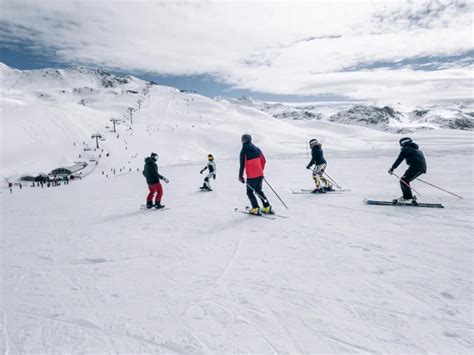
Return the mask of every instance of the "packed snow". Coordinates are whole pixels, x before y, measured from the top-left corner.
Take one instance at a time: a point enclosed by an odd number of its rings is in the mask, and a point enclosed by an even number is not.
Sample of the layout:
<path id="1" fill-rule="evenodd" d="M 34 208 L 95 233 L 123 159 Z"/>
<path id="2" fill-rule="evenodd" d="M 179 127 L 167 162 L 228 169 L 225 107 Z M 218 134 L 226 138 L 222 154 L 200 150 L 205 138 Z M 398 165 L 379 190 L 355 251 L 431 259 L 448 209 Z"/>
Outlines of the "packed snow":
<path id="1" fill-rule="evenodd" d="M 0 350 L 5 354 L 74 353 L 395 353 L 469 354 L 473 347 L 473 219 L 474 207 L 473 132 L 449 129 L 419 130 L 411 135 L 427 156 L 428 172 L 422 179 L 463 196 L 463 200 L 415 180 L 420 202 L 443 202 L 445 209 L 363 205 L 363 198 L 390 200 L 401 195 L 397 180 L 386 173 L 398 154 L 400 134 L 326 120 L 281 120 L 258 108 L 221 99 L 217 100 L 145 82 L 133 77 L 116 77 L 102 71 L 76 70 L 16 71 L 2 65 L 1 128 L 1 213 L 2 313 Z M 267 158 L 266 178 L 289 208 L 284 207 L 266 184 L 264 190 L 279 216 L 272 220 L 234 212 L 249 204 L 244 187 L 238 180 L 238 158 L 242 133 L 250 133 Z M 321 195 L 291 193 L 313 187 L 311 174 L 305 167 L 309 160 L 308 140 L 315 137 L 322 142 L 330 176 L 348 191 Z M 162 202 L 169 210 L 140 210 L 148 190 L 142 173 L 144 156 L 158 152 L 160 173 L 169 178 Z M 87 165 L 70 184 L 48 187 L 19 180 L 21 176 L 48 173 L 55 168 L 68 166 L 85 161 Z M 217 165 L 217 179 L 211 181 L 214 192 L 200 192 L 203 176 L 199 172 L 212 152 Z M 99 149 L 92 134 L 100 133 Z M 119 123 L 113 133 L 112 117 Z M 14 184 L 10 193 L 7 181 Z"/>

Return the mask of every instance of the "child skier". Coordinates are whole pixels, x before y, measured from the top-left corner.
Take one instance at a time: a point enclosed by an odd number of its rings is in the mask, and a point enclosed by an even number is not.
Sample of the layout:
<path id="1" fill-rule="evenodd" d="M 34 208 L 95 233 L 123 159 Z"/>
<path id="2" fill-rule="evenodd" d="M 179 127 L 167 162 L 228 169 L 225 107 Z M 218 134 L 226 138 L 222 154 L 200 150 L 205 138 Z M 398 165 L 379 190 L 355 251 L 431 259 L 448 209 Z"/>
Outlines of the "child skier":
<path id="1" fill-rule="evenodd" d="M 312 156 L 311 160 L 305 169 L 311 169 L 312 166 L 315 165 L 312 174 L 313 179 L 315 183 L 316 187 L 311 193 L 326 193 L 326 191 L 334 191 L 333 187 L 329 180 L 324 177 L 323 174 L 327 166 L 327 163 L 324 157 L 323 153 L 322 146 L 317 139 L 312 139 L 308 142 L 311 149 Z M 321 183 L 324 185 L 323 187 Z"/>
<path id="2" fill-rule="evenodd" d="M 170 183 L 168 179 L 158 173 L 158 165 L 157 167 L 158 153 L 151 153 L 151 155 L 145 158 L 145 163 L 143 173 L 146 179 L 148 185 L 149 191 L 146 201 L 146 207 L 149 209 L 154 207 L 158 209 L 166 207 L 160 203 L 163 195 L 163 189 L 160 180 L 162 180 L 166 183 Z M 152 202 L 155 198 L 155 203 Z"/>
<path id="3" fill-rule="evenodd" d="M 409 168 L 400 179 L 400 185 L 403 195 L 396 201 L 402 203 L 408 203 L 413 202 L 414 198 L 410 186 L 410 182 L 414 180 L 419 176 L 427 172 L 427 164 L 424 156 L 418 145 L 414 143 L 412 139 L 408 137 L 403 137 L 399 142 L 401 149 L 400 154 L 388 172 L 391 176 L 395 170 L 404 159 Z"/>
<path id="4" fill-rule="evenodd" d="M 247 195 L 250 201 L 252 207 L 248 213 L 257 215 L 262 212 L 266 214 L 272 214 L 274 213 L 271 206 L 262 190 L 262 183 L 264 178 L 263 174 L 266 162 L 264 155 L 259 148 L 252 144 L 252 138 L 248 133 L 241 136 L 242 148 L 240 154 L 240 158 L 239 181 L 247 184 Z M 263 208 L 260 210 L 257 200 L 255 196 L 256 194 L 261 200 L 263 204 Z M 243 176 L 245 170 L 247 180 L 246 182 Z"/>
<path id="5" fill-rule="evenodd" d="M 214 158 L 212 154 L 208 154 L 208 160 L 207 164 L 200 172 L 201 175 L 207 168 L 209 172 L 207 175 L 204 179 L 203 186 L 200 187 L 201 191 L 202 190 L 212 191 L 210 180 L 211 178 L 216 179 L 216 165 L 214 161 Z"/>

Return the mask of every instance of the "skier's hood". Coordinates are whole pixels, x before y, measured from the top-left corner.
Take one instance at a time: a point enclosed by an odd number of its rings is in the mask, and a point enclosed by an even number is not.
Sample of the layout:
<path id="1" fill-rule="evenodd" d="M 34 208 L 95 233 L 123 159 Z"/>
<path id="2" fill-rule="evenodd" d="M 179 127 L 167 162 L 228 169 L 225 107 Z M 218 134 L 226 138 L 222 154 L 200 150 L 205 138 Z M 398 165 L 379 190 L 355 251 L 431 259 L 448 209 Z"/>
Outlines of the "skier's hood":
<path id="1" fill-rule="evenodd" d="M 409 147 L 415 149 L 419 149 L 419 147 L 416 143 L 413 142 L 405 144 L 402 148 L 403 150 L 403 147 Z"/>
<path id="2" fill-rule="evenodd" d="M 154 158 L 148 157 L 147 156 L 144 160 L 146 164 L 153 163 L 154 163 L 156 162 L 152 159 Z"/>
<path id="3" fill-rule="evenodd" d="M 322 148 L 322 144 L 321 143 L 317 143 L 312 149 L 321 149 Z"/>

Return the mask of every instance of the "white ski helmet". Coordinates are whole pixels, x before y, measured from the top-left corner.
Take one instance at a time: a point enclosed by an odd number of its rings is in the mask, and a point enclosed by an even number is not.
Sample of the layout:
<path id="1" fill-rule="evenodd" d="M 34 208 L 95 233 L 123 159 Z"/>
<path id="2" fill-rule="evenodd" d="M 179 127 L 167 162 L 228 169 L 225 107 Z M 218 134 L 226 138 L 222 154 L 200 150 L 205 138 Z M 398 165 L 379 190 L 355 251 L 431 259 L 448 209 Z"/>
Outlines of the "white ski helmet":
<path id="1" fill-rule="evenodd" d="M 311 139 L 309 142 L 309 146 L 312 148 L 318 144 L 318 140 L 316 139 Z"/>
<path id="2" fill-rule="evenodd" d="M 403 137 L 405 138 L 401 138 L 399 141 L 400 146 L 402 146 L 402 147 L 408 144 L 413 142 L 413 140 L 409 137 Z"/>

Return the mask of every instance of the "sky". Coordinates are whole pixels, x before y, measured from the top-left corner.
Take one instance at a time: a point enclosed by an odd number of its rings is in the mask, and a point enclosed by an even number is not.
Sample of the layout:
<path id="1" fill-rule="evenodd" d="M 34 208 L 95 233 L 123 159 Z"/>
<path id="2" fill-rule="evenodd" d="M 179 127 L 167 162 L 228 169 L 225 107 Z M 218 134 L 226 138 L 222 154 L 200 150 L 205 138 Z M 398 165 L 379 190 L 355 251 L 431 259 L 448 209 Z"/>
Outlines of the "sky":
<path id="1" fill-rule="evenodd" d="M 43 1 L 2 0 L 0 15 L 0 61 L 17 69 L 59 68 L 81 66 L 106 69 L 116 73 L 126 73 L 162 84 L 195 91 L 208 96 L 248 96 L 269 101 L 367 100 L 389 103 L 395 102 L 414 103 L 467 100 L 474 100 L 473 85 L 474 48 L 473 31 L 473 2 L 457 0 L 381 1 L 293 1 L 289 2 L 263 1 L 191 1 L 175 2 L 167 1 L 65 0 Z"/>

